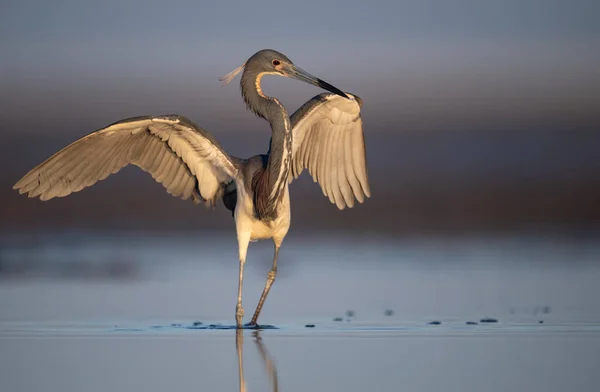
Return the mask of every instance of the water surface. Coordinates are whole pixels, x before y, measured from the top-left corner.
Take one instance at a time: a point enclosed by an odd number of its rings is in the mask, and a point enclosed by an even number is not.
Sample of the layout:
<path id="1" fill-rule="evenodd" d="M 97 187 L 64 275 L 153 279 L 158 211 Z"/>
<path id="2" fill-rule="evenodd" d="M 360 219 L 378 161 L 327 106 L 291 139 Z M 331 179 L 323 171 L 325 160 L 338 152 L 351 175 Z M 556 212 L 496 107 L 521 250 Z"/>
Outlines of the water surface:
<path id="1" fill-rule="evenodd" d="M 220 391 L 240 390 L 240 357 L 247 391 L 376 390 L 462 391 L 466 390 L 537 391 L 589 390 L 600 381 L 597 369 L 600 359 L 600 248 L 597 240 L 560 237 L 524 237 L 418 238 L 398 240 L 289 237 L 280 255 L 279 275 L 259 321 L 278 328 L 237 333 L 232 329 L 198 329 L 200 325 L 232 326 L 237 286 L 237 252 L 234 237 L 224 236 L 201 241 L 194 237 L 67 235 L 30 238 L 15 236 L 3 240 L 0 282 L 0 377 L 4 391 L 56 391 L 157 390 L 184 388 Z M 251 244 L 245 275 L 244 300 L 247 315 L 251 314 L 260 294 L 271 262 L 271 244 Z M 486 317 L 498 322 L 480 323 Z"/>

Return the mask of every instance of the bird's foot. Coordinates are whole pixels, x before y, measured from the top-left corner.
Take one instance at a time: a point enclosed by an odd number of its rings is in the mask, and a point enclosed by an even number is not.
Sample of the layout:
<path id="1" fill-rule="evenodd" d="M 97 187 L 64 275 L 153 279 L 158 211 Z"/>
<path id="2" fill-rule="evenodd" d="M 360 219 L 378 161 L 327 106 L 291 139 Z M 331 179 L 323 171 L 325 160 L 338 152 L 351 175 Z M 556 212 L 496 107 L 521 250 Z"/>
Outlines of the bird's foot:
<path id="1" fill-rule="evenodd" d="M 240 303 L 236 307 L 236 320 L 237 328 L 239 329 L 243 327 L 243 322 L 244 310 Z"/>

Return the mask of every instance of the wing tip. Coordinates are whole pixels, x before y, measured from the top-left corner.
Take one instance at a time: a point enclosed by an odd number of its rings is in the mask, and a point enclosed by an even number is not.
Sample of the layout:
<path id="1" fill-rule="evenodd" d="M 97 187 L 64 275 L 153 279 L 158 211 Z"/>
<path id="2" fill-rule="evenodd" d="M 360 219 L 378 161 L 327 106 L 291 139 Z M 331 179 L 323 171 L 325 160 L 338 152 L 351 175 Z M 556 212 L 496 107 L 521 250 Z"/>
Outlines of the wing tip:
<path id="1" fill-rule="evenodd" d="M 16 182 L 11 188 L 15 190 L 24 188 L 31 183 L 31 171 L 25 175 Z"/>
<path id="2" fill-rule="evenodd" d="M 34 198 L 31 196 L 30 195 L 30 191 L 26 191 L 25 189 L 25 185 L 23 185 L 18 183 L 14 185 L 13 185 L 12 189 L 18 192 L 20 196 L 25 194 L 25 195 L 30 198 Z"/>

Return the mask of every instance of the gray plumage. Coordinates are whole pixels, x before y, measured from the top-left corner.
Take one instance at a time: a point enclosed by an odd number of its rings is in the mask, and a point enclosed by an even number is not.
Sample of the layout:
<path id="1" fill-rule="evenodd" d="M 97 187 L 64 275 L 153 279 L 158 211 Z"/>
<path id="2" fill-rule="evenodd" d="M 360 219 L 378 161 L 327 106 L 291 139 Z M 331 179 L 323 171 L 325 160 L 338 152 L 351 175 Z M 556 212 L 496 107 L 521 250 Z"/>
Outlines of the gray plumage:
<path id="1" fill-rule="evenodd" d="M 27 193 L 30 198 L 39 196 L 41 200 L 48 200 L 55 197 L 63 197 L 89 186 L 117 172 L 128 164 L 133 164 L 150 173 L 154 179 L 165 187 L 168 193 L 185 200 L 191 198 L 196 202 L 204 201 L 209 205 L 214 205 L 216 201 L 223 193 L 223 185 L 228 184 L 236 174 L 240 160 L 224 152 L 212 136 L 184 117 L 176 115 L 136 117 L 120 121 L 86 136 L 69 145 L 29 172 L 13 187 L 21 193 Z"/>
<path id="2" fill-rule="evenodd" d="M 177 115 L 145 116 L 122 120 L 81 138 L 58 152 L 26 174 L 14 187 L 22 194 L 46 200 L 67 195 L 92 185 L 131 163 L 148 172 L 174 196 L 213 206 L 220 198 L 235 217 L 240 257 L 240 270 L 236 316 L 237 326 L 241 327 L 243 312 L 241 301 L 243 271 L 249 240 L 272 238 L 275 245 L 273 267 L 251 323 L 255 324 L 275 277 L 278 251 L 289 228 L 290 216 L 288 184 L 307 169 L 315 182 L 319 183 L 325 196 L 340 209 L 354 206 L 355 199 L 362 203 L 370 194 L 366 167 L 365 148 L 360 109 L 362 102 L 358 97 L 346 93 L 298 68 L 285 55 L 273 50 L 262 50 L 253 55 L 247 62 L 222 79 L 227 85 L 239 72 L 243 71 L 240 84 L 243 99 L 250 110 L 271 124 L 272 135 L 268 153 L 244 159 L 228 155 L 210 134 L 185 117 Z M 264 95 L 260 86 L 261 78 L 270 74 L 295 78 L 331 91 L 312 98 L 290 117 L 278 99 Z"/>
<path id="3" fill-rule="evenodd" d="M 325 196 L 340 209 L 347 207 L 353 208 L 355 198 L 361 203 L 371 195 L 366 168 L 365 144 L 360 114 L 352 111 L 351 103 L 331 94 L 324 93 L 315 97 L 306 103 L 291 116 L 291 120 L 293 128 L 293 148 L 292 152 L 293 160 L 292 172 L 293 178 L 297 178 L 307 168 L 314 181 L 319 183 Z M 362 107 L 362 100 L 354 95 L 355 101 Z"/>

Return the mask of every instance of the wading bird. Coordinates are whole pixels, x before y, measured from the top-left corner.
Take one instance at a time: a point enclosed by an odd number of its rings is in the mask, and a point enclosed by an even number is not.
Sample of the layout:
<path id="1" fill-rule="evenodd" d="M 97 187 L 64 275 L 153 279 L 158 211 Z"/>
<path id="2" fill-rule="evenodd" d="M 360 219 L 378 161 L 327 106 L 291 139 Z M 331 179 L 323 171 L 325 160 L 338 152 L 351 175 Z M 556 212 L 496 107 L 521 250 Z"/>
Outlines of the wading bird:
<path id="1" fill-rule="evenodd" d="M 340 209 L 354 206 L 355 199 L 362 203 L 370 194 L 367 174 L 364 139 L 360 114 L 361 99 L 348 94 L 302 70 L 284 55 L 274 50 L 260 50 L 239 67 L 220 79 L 226 84 L 242 71 L 240 86 L 243 99 L 250 110 L 270 123 L 272 134 L 268 153 L 242 159 L 228 155 L 209 133 L 181 115 L 145 116 L 122 120 L 90 134 L 67 146 L 33 169 L 13 186 L 23 194 L 43 200 L 65 196 L 92 185 L 131 163 L 148 172 L 174 196 L 214 206 L 219 198 L 234 215 L 239 249 L 239 273 L 238 294 L 235 314 L 237 327 L 241 329 L 243 320 L 242 293 L 243 274 L 248 245 L 251 240 L 272 239 L 275 247 L 273 263 L 257 307 L 249 325 L 255 326 L 263 305 L 276 276 L 279 249 L 290 225 L 289 183 L 307 169 L 315 182 L 319 182 L 324 195 Z M 278 75 L 297 79 L 330 91 L 316 96 L 307 102 L 290 117 L 278 99 L 265 95 L 261 88 L 261 78 L 266 75 Z"/>

